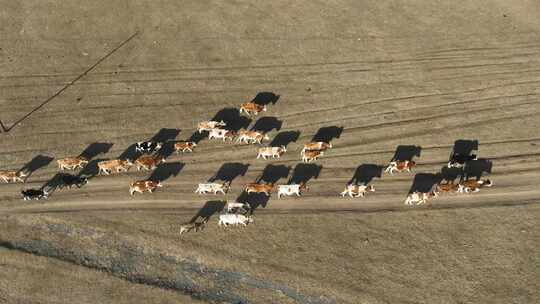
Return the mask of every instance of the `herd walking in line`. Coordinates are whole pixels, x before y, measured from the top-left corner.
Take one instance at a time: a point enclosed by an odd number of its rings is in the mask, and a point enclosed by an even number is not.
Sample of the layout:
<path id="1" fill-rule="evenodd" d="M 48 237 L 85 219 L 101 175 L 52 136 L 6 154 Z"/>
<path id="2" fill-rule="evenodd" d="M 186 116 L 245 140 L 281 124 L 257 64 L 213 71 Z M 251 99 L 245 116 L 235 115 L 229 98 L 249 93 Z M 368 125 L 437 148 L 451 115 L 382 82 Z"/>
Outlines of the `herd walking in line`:
<path id="1" fill-rule="evenodd" d="M 122 158 L 98 161 L 97 165 L 98 175 L 108 175 L 126 172 L 132 167 L 146 171 L 154 170 L 162 163 L 166 162 L 166 157 L 159 153 L 165 147 L 165 143 L 154 141 L 135 142 L 134 149 L 141 155 L 134 159 Z M 494 184 L 488 179 L 469 179 L 468 175 L 457 183 L 452 179 L 440 178 L 427 189 L 411 189 L 405 200 L 405 205 L 420 205 L 444 193 L 471 193 Z M 222 120 L 211 120 L 198 123 L 196 132 L 202 134 L 206 133 L 209 139 L 235 142 L 239 144 L 262 144 L 270 139 L 266 132 L 242 129 L 233 130 L 228 128 L 228 123 Z M 244 186 L 243 190 L 246 194 L 257 193 L 269 197 L 276 188 L 278 198 L 294 196 L 299 197 L 309 189 L 305 181 L 280 185 L 258 181 Z M 89 182 L 87 178 L 73 175 L 63 172 L 83 169 L 89 165 L 90 160 L 83 156 L 61 158 L 57 160 L 61 189 L 75 186 L 79 188 Z M 245 226 L 253 222 L 251 205 L 244 202 L 228 202 L 224 213 L 219 215 L 219 226 Z M 328 141 L 315 141 L 304 144 L 300 152 L 300 158 L 303 163 L 314 163 L 334 146 Z M 456 151 L 457 142 L 445 167 L 450 170 L 462 170 L 478 159 L 477 154 L 471 154 L 478 146 L 462 151 Z M 367 181 L 347 183 L 339 195 L 354 198 L 364 197 L 368 192 L 375 192 L 375 187 Z M 199 183 L 194 192 L 201 195 L 211 194 L 215 195 L 228 193 L 231 187 L 230 181 Z M 393 158 L 384 169 L 384 173 L 391 175 L 404 172 L 410 172 L 418 164 L 410 157 L 406 159 Z M 147 192 L 152 193 L 162 186 L 161 181 L 148 179 L 135 181 L 129 184 L 129 192 L 130 196 Z M 285 145 L 276 146 L 268 145 L 257 149 L 256 159 L 279 159 L 288 151 Z M 7 183 L 25 182 L 29 175 L 25 170 L 0 170 L 0 179 Z M 44 187 L 40 189 L 27 189 L 20 191 L 24 200 L 33 200 L 47 199 L 50 194 Z M 256 115 L 267 110 L 267 106 L 252 102 L 240 104 L 239 114 Z M 193 153 L 198 144 L 194 141 L 180 141 L 173 144 L 173 151 L 177 153 Z M 202 230 L 209 219 L 204 217 L 202 222 L 192 221 L 181 226 L 180 233 Z"/>

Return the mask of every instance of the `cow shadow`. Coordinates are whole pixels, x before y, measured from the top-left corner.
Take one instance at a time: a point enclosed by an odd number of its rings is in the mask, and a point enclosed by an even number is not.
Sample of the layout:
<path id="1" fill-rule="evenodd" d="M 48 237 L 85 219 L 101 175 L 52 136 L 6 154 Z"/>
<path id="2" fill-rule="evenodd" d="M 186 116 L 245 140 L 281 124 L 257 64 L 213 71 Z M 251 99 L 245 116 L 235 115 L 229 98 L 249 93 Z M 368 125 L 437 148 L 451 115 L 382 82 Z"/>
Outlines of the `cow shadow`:
<path id="1" fill-rule="evenodd" d="M 266 166 L 261 175 L 256 181 L 256 183 L 260 183 L 263 182 L 269 184 L 274 184 L 279 180 L 282 178 L 287 178 L 291 169 L 291 167 L 290 166 L 280 165 L 271 165 L 271 164 Z"/>
<path id="2" fill-rule="evenodd" d="M 321 142 L 330 143 L 333 139 L 337 138 L 341 138 L 340 137 L 345 127 L 330 126 L 328 127 L 323 127 L 319 129 L 312 139 L 312 142 Z"/>
<path id="3" fill-rule="evenodd" d="M 67 173 L 63 173 L 59 172 L 61 173 L 57 173 L 40 188 L 40 190 L 45 191 L 47 191 L 50 195 L 54 193 L 59 187 L 63 185 L 63 179 L 62 177 Z"/>
<path id="4" fill-rule="evenodd" d="M 27 163 L 21 168 L 20 172 L 24 172 L 28 174 L 26 178 L 30 177 L 34 172 L 44 167 L 45 167 L 51 163 L 53 159 L 53 157 L 46 156 L 42 155 L 36 155 L 31 161 Z"/>
<path id="5" fill-rule="evenodd" d="M 361 164 L 356 170 L 353 176 L 347 184 L 362 184 L 367 185 L 375 178 L 381 178 L 384 167 L 379 165 L 371 164 Z"/>
<path id="6" fill-rule="evenodd" d="M 311 164 L 305 164 L 301 163 L 296 165 L 290 178 L 287 184 L 295 184 L 306 183 L 312 179 L 317 179 L 321 172 L 323 167 L 321 165 Z"/>
<path id="7" fill-rule="evenodd" d="M 156 152 L 156 156 L 160 158 L 164 158 L 167 159 L 174 151 L 175 153 L 174 144 L 175 146 L 175 141 L 168 141 L 163 143 L 161 148 Z"/>
<path id="8" fill-rule="evenodd" d="M 113 145 L 112 143 L 99 143 L 95 142 L 97 143 L 92 143 L 78 156 L 85 158 L 85 159 L 90 160 L 97 156 L 101 154 L 105 154 L 109 152 Z"/>
<path id="9" fill-rule="evenodd" d="M 99 172 L 98 163 L 102 161 L 109 160 L 107 159 L 102 158 L 100 159 L 94 159 L 92 160 L 79 172 L 78 177 L 84 177 L 88 179 L 89 180 L 98 175 Z"/>
<path id="10" fill-rule="evenodd" d="M 278 147 L 283 146 L 287 147 L 291 142 L 296 142 L 298 139 L 300 135 L 300 131 L 285 131 L 278 133 L 272 140 L 269 145 L 269 146 L 274 147 Z"/>
<path id="11" fill-rule="evenodd" d="M 169 163 L 160 163 L 156 169 L 155 168 L 148 180 L 159 182 L 162 182 L 170 178 L 170 177 L 174 177 L 178 175 L 185 165 L 184 163 L 177 162 L 173 162 Z"/>
<path id="12" fill-rule="evenodd" d="M 133 161 L 134 160 L 138 158 L 141 154 L 141 153 L 136 151 L 136 143 L 132 144 L 125 150 L 120 154 L 118 158 L 121 159 L 125 160 L 128 159 Z"/>
<path id="13" fill-rule="evenodd" d="M 240 195 L 236 200 L 236 202 L 244 204 L 248 204 L 250 206 L 249 210 L 249 214 L 253 214 L 256 209 L 260 207 L 265 208 L 266 208 L 267 205 L 270 197 L 263 193 L 248 193 L 244 191 Z"/>
<path id="14" fill-rule="evenodd" d="M 189 223 L 195 223 L 198 219 L 200 217 L 204 220 L 202 221 L 207 221 L 215 214 L 221 212 L 224 208 L 227 202 L 223 201 L 207 201 L 199 211 L 192 218 Z"/>
<path id="15" fill-rule="evenodd" d="M 252 120 L 244 116 L 242 116 L 237 108 L 225 108 L 217 112 L 211 121 L 224 121 L 226 124 L 225 129 L 237 132 L 241 129 L 247 129 L 249 126 Z"/>
<path id="16" fill-rule="evenodd" d="M 164 143 L 168 141 L 174 141 L 180 132 L 181 130 L 178 129 L 162 128 L 153 136 L 152 137 L 149 141 L 156 142 Z"/>
<path id="17" fill-rule="evenodd" d="M 433 190 L 435 185 L 437 185 L 441 180 L 441 178 L 440 174 L 424 173 L 419 173 L 415 175 L 413 182 L 409 191 L 409 194 L 416 192 L 427 193 Z"/>
<path id="18" fill-rule="evenodd" d="M 224 163 L 218 170 L 215 175 L 208 179 L 208 182 L 214 182 L 218 180 L 224 181 L 230 185 L 234 179 L 240 176 L 244 176 L 247 172 L 250 165 L 241 163 Z"/>
<path id="19" fill-rule="evenodd" d="M 399 145 L 397 147 L 393 157 L 392 157 L 391 161 L 412 161 L 414 157 L 420 157 L 422 148 L 420 146 L 410 145 Z"/>
<path id="20" fill-rule="evenodd" d="M 473 152 L 478 150 L 479 144 L 478 140 L 470 140 L 460 139 L 455 141 L 452 149 L 450 155 L 449 160 L 452 160 L 453 155 L 455 154 L 459 154 L 463 155 L 470 156 Z"/>
<path id="21" fill-rule="evenodd" d="M 275 117 L 261 117 L 261 118 L 257 120 L 250 130 L 255 131 L 257 131 L 263 133 L 267 133 L 273 131 L 274 129 L 278 131 L 281 130 L 283 122 Z"/>
<path id="22" fill-rule="evenodd" d="M 441 180 L 446 182 L 453 183 L 459 178 L 459 181 L 463 179 L 464 172 L 463 168 L 455 168 L 457 167 L 448 168 L 447 166 L 443 166 L 440 172 Z"/>
<path id="23" fill-rule="evenodd" d="M 197 131 L 196 131 L 186 140 L 190 142 L 194 142 L 197 144 L 202 140 L 208 136 L 208 131 L 204 131 L 200 133 Z"/>
<path id="24" fill-rule="evenodd" d="M 261 105 L 276 104 L 280 97 L 280 95 L 277 95 L 271 92 L 259 92 L 252 100 L 252 102 Z"/>
<path id="25" fill-rule="evenodd" d="M 463 180 L 467 180 L 473 177 L 477 180 L 480 180 L 484 173 L 491 174 L 492 170 L 492 163 L 490 160 L 482 158 L 478 158 L 480 159 L 468 161 L 465 166 L 464 169 Z"/>

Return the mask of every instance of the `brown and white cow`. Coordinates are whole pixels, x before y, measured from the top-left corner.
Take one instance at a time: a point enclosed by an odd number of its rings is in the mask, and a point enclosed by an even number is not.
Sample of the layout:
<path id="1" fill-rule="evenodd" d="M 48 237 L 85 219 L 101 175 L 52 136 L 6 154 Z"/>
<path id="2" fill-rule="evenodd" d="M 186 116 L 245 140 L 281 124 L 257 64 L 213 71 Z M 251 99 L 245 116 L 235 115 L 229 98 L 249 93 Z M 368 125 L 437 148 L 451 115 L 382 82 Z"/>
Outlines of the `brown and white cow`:
<path id="1" fill-rule="evenodd" d="M 261 132 L 256 131 L 240 130 L 238 133 L 237 143 L 241 143 L 244 142 L 248 144 L 253 144 L 257 143 L 261 144 L 263 140 L 270 140 L 269 136 Z"/>
<path id="2" fill-rule="evenodd" d="M 426 203 L 429 199 L 434 198 L 438 196 L 437 192 L 433 191 L 431 191 L 427 193 L 423 192 L 414 192 L 409 194 L 406 199 L 405 202 L 406 205 L 411 205 L 415 202 L 417 206 L 418 205 Z"/>
<path id="3" fill-rule="evenodd" d="M 386 173 L 391 173 L 389 174 L 393 175 L 394 171 L 400 172 L 407 171 L 407 172 L 411 172 L 411 168 L 415 166 L 417 164 L 413 161 L 406 160 L 404 161 L 391 161 L 385 170 Z"/>
<path id="4" fill-rule="evenodd" d="M 266 105 L 260 105 L 253 102 L 247 102 L 249 103 L 245 103 L 241 104 L 239 111 L 241 113 L 243 112 L 247 114 L 248 115 L 255 114 L 253 115 L 258 115 L 258 113 L 265 111 L 267 111 L 267 109 Z"/>
<path id="5" fill-rule="evenodd" d="M 287 151 L 284 145 L 280 147 L 267 147 L 259 148 L 257 158 L 258 159 L 261 157 L 266 160 L 268 158 L 266 157 L 279 158 Z"/>
<path id="6" fill-rule="evenodd" d="M 24 183 L 28 174 L 27 172 L 12 170 L 2 170 L 4 171 L 0 171 L 0 179 L 5 180 L 3 181 L 7 183 L 20 181 Z"/>
<path id="7" fill-rule="evenodd" d="M 135 192 L 141 193 L 141 194 L 146 191 L 151 193 L 155 191 L 158 187 L 162 187 L 162 186 L 161 182 L 157 181 L 146 180 L 142 181 L 137 181 L 130 184 L 130 195 L 134 195 Z"/>
<path id="8" fill-rule="evenodd" d="M 152 170 L 156 168 L 160 163 L 165 162 L 165 158 L 161 157 L 162 158 L 150 155 L 143 155 L 136 159 L 134 163 L 138 171 L 142 169 L 147 170 Z"/>
<path id="9" fill-rule="evenodd" d="M 74 170 L 78 168 L 82 168 L 89 163 L 88 159 L 85 158 L 81 156 L 77 156 L 79 157 L 68 157 L 61 159 L 56 160 L 59 167 L 59 170 Z"/>
<path id="10" fill-rule="evenodd" d="M 302 161 L 305 162 L 311 162 L 317 160 L 319 157 L 324 155 L 324 152 L 315 150 L 316 151 L 307 150 L 309 151 L 305 151 L 302 155 Z"/>
<path id="11" fill-rule="evenodd" d="M 358 197 L 364 197 L 367 192 L 375 192 L 375 190 L 374 186 L 370 185 L 362 185 L 348 184 L 343 192 L 340 193 L 343 198 L 346 195 L 348 195 L 355 198 Z"/>
<path id="12" fill-rule="evenodd" d="M 198 145 L 194 142 L 178 142 L 174 144 L 174 148 L 177 154 L 178 154 L 181 152 L 193 152 L 193 149 Z"/>
<path id="13" fill-rule="evenodd" d="M 125 160 L 118 159 L 114 159 L 112 160 L 108 160 L 102 161 L 97 164 L 99 171 L 99 173 L 103 173 L 107 175 L 109 175 L 113 170 L 117 172 L 117 173 L 122 172 L 127 172 L 132 165 L 133 167 L 133 163 L 129 159 Z"/>
<path id="14" fill-rule="evenodd" d="M 302 156 L 306 151 L 324 151 L 330 148 L 332 148 L 332 144 L 331 143 L 321 142 L 311 142 L 306 144 L 305 144 L 301 152 Z"/>
<path id="15" fill-rule="evenodd" d="M 470 180 L 464 181 L 459 183 L 458 187 L 458 192 L 460 193 L 464 193 L 476 192 L 480 191 L 480 188 L 493 186 L 493 184 L 491 180 L 487 179 L 485 180 Z"/>
<path id="16" fill-rule="evenodd" d="M 224 129 L 215 128 L 215 129 L 210 130 L 208 138 L 211 139 L 222 139 L 223 141 L 230 140 L 232 141 L 236 135 L 234 131 L 232 131 Z"/>
<path id="17" fill-rule="evenodd" d="M 274 186 L 272 183 L 268 184 L 250 183 L 251 184 L 247 184 L 244 190 L 246 192 L 249 194 L 250 193 L 264 193 L 268 196 L 270 196 L 270 194 Z"/>
<path id="18" fill-rule="evenodd" d="M 204 131 L 209 131 L 216 128 L 221 127 L 225 127 L 226 125 L 226 123 L 222 120 L 220 121 L 208 121 L 200 122 L 198 125 L 198 132 L 201 133 Z"/>

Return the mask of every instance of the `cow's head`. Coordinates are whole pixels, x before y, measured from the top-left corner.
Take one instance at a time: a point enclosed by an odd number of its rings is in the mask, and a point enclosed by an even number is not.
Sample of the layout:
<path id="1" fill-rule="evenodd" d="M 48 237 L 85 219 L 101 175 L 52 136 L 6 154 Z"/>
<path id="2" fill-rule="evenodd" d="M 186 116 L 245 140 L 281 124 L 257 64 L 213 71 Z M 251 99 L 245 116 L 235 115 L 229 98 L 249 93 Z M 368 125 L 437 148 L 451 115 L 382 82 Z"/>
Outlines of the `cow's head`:
<path id="1" fill-rule="evenodd" d="M 287 150 L 285 146 L 284 145 L 280 145 L 282 146 L 279 148 L 281 148 L 281 152 L 284 152 L 282 153 L 287 152 Z"/>
<path id="2" fill-rule="evenodd" d="M 22 170 L 24 171 L 21 171 L 17 172 L 17 176 L 21 178 L 23 178 L 28 177 L 29 173 L 29 172 Z"/>
<path id="3" fill-rule="evenodd" d="M 372 185 L 370 185 L 366 187 L 366 191 L 373 192 L 375 192 L 375 187 Z"/>
<path id="4" fill-rule="evenodd" d="M 163 143 L 158 142 L 156 145 L 156 148 L 154 149 L 158 150 L 162 148 L 163 144 Z"/>
<path id="5" fill-rule="evenodd" d="M 133 166 L 134 164 L 132 160 L 130 159 L 125 159 L 124 164 L 128 166 Z"/>
<path id="6" fill-rule="evenodd" d="M 416 162 L 414 161 L 408 161 L 407 166 L 410 168 L 416 166 Z"/>
<path id="7" fill-rule="evenodd" d="M 247 222 L 249 223 L 253 223 L 254 221 L 255 220 L 251 217 L 253 216 L 247 216 Z"/>
<path id="8" fill-rule="evenodd" d="M 270 137 L 266 134 L 264 134 L 263 139 L 264 140 L 270 140 Z"/>
<path id="9" fill-rule="evenodd" d="M 493 184 L 491 180 L 490 179 L 486 179 L 483 184 L 483 185 L 487 187 L 491 187 Z"/>
<path id="10" fill-rule="evenodd" d="M 328 148 L 333 148 L 332 144 L 331 143 L 327 143 Z"/>

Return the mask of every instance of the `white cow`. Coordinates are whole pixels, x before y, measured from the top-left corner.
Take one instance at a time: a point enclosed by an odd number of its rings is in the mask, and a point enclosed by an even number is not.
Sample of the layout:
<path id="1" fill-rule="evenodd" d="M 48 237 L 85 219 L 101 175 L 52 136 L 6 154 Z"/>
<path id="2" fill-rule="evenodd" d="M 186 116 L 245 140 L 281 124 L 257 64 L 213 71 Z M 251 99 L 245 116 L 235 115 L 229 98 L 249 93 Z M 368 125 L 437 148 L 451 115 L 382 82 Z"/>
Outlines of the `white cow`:
<path id="1" fill-rule="evenodd" d="M 375 188 L 371 185 L 367 186 L 368 185 L 358 185 L 351 184 L 347 185 L 344 191 L 340 193 L 343 198 L 345 195 L 349 195 L 351 197 L 364 197 L 367 192 L 374 192 Z"/>
<path id="2" fill-rule="evenodd" d="M 411 204 L 415 203 L 418 205 L 426 203 L 428 199 L 439 196 L 437 194 L 437 193 L 432 191 L 432 192 L 427 193 L 423 192 L 414 192 L 409 194 L 406 199 L 405 202 L 406 205 L 413 205 Z"/>
<path id="3" fill-rule="evenodd" d="M 228 213 L 232 213 L 235 209 L 241 209 L 245 211 L 249 210 L 250 209 L 250 205 L 246 203 L 230 202 L 228 202 L 227 205 L 227 211 Z"/>
<path id="4" fill-rule="evenodd" d="M 222 127 L 226 126 L 226 123 L 222 120 L 220 121 L 204 121 L 199 123 L 198 126 L 198 132 L 201 133 L 204 131 L 209 131 L 218 127 Z"/>
<path id="5" fill-rule="evenodd" d="M 309 190 L 308 189 L 304 182 L 303 182 L 299 184 L 283 185 L 279 185 L 278 188 L 278 199 L 283 195 L 287 196 L 291 196 L 294 194 L 298 195 L 296 196 L 301 196 L 301 192 Z"/>
<path id="6" fill-rule="evenodd" d="M 284 145 L 280 147 L 267 147 L 259 148 L 257 158 L 258 159 L 261 157 L 266 160 L 268 158 L 266 157 L 279 158 L 287 151 Z"/>
<path id="7" fill-rule="evenodd" d="M 195 193 L 202 194 L 206 194 L 210 192 L 214 193 L 212 194 L 216 194 L 220 192 L 225 195 L 229 188 L 228 184 L 226 183 L 221 184 L 217 183 L 201 183 L 195 191 Z"/>
<path id="8" fill-rule="evenodd" d="M 251 216 L 247 216 L 240 214 L 220 214 L 219 219 L 218 225 L 220 226 L 224 226 L 225 227 L 229 225 L 240 225 L 247 226 L 247 224 L 252 223 L 253 223 L 253 220 Z"/>
<path id="9" fill-rule="evenodd" d="M 226 141 L 228 139 L 232 141 L 235 132 L 231 131 L 225 129 L 215 128 L 209 131 L 209 135 L 208 138 L 211 139 L 215 138 L 216 139 L 223 139 L 223 141 Z"/>

